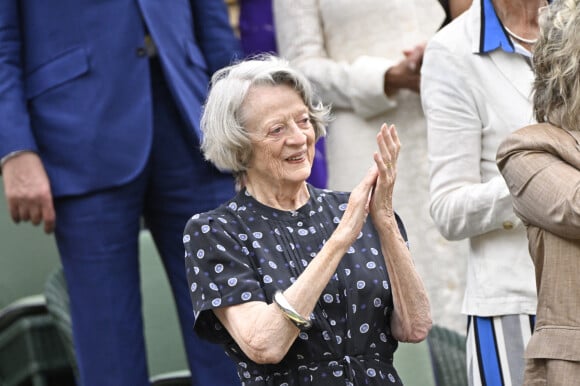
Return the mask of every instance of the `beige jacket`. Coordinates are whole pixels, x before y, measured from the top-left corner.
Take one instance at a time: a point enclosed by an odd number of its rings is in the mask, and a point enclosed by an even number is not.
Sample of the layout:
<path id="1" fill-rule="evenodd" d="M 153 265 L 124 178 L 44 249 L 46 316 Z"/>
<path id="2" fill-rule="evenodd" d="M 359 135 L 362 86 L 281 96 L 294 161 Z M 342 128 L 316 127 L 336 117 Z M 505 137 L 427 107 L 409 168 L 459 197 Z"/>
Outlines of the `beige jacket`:
<path id="1" fill-rule="evenodd" d="M 526 358 L 547 358 L 576 361 L 580 361 L 580 138 L 580 132 L 571 132 L 546 124 L 538 124 L 523 128 L 510 135 L 500 146 L 497 156 L 498 165 L 507 183 L 514 200 L 514 209 L 527 227 L 530 252 L 535 265 L 538 300 L 536 328 L 526 350 Z"/>

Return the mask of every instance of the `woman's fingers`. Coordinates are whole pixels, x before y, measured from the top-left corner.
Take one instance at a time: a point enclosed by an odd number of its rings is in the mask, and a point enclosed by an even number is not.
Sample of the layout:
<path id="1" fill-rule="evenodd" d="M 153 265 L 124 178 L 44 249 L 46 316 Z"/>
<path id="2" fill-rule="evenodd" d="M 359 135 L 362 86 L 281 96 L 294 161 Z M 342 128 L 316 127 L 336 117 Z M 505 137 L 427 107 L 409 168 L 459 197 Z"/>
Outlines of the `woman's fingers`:
<path id="1" fill-rule="evenodd" d="M 395 125 L 391 124 L 390 126 L 382 125 L 386 128 L 383 132 L 383 137 L 390 155 L 391 162 L 396 162 L 399 153 L 400 147 L 400 143 L 396 129 Z"/>
<path id="2" fill-rule="evenodd" d="M 377 136 L 378 153 L 380 158 L 374 158 L 377 165 L 381 171 L 387 170 L 395 168 L 400 148 L 400 142 L 394 125 L 387 126 L 386 124 L 383 124 Z"/>
<path id="3" fill-rule="evenodd" d="M 385 162 L 383 158 L 378 154 L 380 153 L 375 152 L 374 155 L 374 160 L 380 174 L 386 174 L 390 170 L 394 168 L 394 167 L 393 163 L 389 161 Z"/>
<path id="4" fill-rule="evenodd" d="M 378 172 L 377 167 L 373 165 L 369 170 L 365 176 L 352 191 L 348 203 L 347 208 L 340 222 L 340 229 L 347 231 L 347 237 L 351 237 L 353 241 L 359 234 L 371 208 L 371 199 L 374 186 L 378 177 Z"/>
<path id="5" fill-rule="evenodd" d="M 364 197 L 367 202 L 369 197 L 376 182 L 378 175 L 378 170 L 376 165 L 373 165 L 368 171 L 364 178 L 361 181 L 353 190 L 351 193 L 351 198 L 354 194 L 356 196 L 360 195 L 360 197 Z"/>
<path id="6" fill-rule="evenodd" d="M 392 140 L 394 153 L 395 155 L 395 159 L 398 159 L 398 156 L 400 151 L 401 145 L 396 128 L 397 127 L 393 124 L 392 124 L 389 129 L 390 135 Z"/>
<path id="7" fill-rule="evenodd" d="M 383 124 L 377 136 L 377 143 L 381 157 L 384 163 L 392 162 L 391 159 L 391 154 L 388 143 L 388 128 L 386 124 Z"/>

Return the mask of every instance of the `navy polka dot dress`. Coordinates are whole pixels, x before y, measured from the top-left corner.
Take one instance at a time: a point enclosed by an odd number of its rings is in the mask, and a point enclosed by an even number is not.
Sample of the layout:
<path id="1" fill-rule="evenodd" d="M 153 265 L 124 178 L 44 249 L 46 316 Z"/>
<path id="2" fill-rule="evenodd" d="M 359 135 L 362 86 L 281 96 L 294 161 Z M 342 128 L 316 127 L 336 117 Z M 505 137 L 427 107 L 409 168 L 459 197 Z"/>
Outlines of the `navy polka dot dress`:
<path id="1" fill-rule="evenodd" d="M 330 386 L 339 385 L 403 385 L 391 362 L 398 343 L 391 335 L 389 322 L 393 305 L 390 284 L 378 237 L 369 217 L 359 237 L 345 255 L 321 296 L 312 314 L 313 326 L 300 334 L 281 363 L 274 365 L 263 365 L 252 362 L 242 351 L 211 311 L 215 308 L 251 301 L 263 301 L 271 304 L 274 291 L 287 289 L 304 270 L 333 232 L 346 208 L 349 194 L 317 189 L 309 185 L 310 201 L 297 211 L 283 211 L 264 206 L 243 190 L 232 200 L 212 211 L 193 216 L 187 224 L 184 236 L 187 272 L 191 296 L 196 317 L 195 329 L 200 336 L 223 346 L 227 354 L 236 362 L 239 375 L 243 385 L 271 385 L 279 386 L 302 385 Z M 402 222 L 397 218 L 402 235 L 406 239 Z"/>

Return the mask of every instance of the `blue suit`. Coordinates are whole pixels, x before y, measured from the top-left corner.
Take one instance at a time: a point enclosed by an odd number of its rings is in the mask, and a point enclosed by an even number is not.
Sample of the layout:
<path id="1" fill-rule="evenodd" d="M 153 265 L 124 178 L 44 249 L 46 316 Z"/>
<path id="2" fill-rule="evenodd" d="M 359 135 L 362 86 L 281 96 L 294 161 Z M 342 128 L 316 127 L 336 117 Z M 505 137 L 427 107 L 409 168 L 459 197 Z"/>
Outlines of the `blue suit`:
<path id="1" fill-rule="evenodd" d="M 185 276 L 181 238 L 185 223 L 191 214 L 213 208 L 233 195 L 232 179 L 205 162 L 199 152 L 201 106 L 207 93 L 209 76 L 239 55 L 239 47 L 228 22 L 226 6 L 222 0 L 1 0 L 0 8 L 0 159 L 15 151 L 30 150 L 39 153 L 49 178 L 57 216 L 55 234 L 69 288 L 74 336 L 83 385 L 109 385 L 136 386 L 148 383 L 142 326 L 138 263 L 138 238 L 141 217 L 145 219 L 160 252 L 176 298 L 190 366 L 197 385 L 233 385 L 235 377 L 232 365 L 220 349 L 197 340 L 192 331 L 193 319 Z M 156 44 L 156 54 L 152 56 L 143 41 L 148 34 Z"/>

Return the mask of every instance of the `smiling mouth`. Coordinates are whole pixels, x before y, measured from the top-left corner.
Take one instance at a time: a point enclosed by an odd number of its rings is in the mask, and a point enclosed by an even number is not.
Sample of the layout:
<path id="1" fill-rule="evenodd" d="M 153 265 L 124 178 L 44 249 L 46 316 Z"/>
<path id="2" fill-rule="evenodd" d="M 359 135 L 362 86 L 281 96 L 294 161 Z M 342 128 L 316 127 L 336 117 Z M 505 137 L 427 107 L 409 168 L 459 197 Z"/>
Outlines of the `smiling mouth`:
<path id="1" fill-rule="evenodd" d="M 298 155 L 286 158 L 287 161 L 294 162 L 303 160 L 305 158 L 304 154 L 299 154 L 301 155 Z"/>

